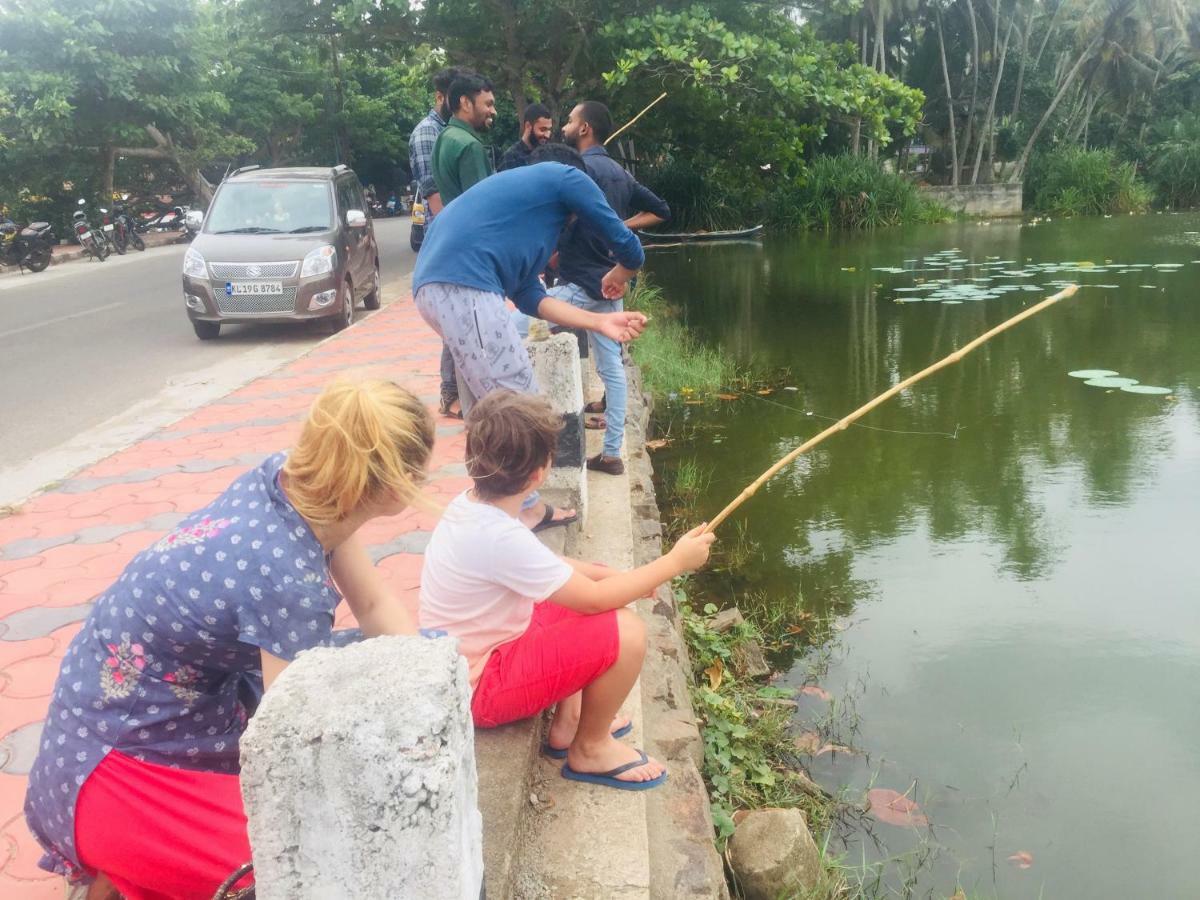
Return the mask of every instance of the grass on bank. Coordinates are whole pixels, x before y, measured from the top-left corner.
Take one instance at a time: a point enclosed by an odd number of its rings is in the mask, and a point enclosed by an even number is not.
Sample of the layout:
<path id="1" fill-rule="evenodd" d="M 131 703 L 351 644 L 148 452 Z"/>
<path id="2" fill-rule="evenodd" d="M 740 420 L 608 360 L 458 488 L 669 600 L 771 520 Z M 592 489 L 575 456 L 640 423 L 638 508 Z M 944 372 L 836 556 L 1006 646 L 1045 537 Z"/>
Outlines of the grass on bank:
<path id="1" fill-rule="evenodd" d="M 1150 188 L 1138 175 L 1133 162 L 1120 162 L 1111 149 L 1087 150 L 1075 147 L 1064 147 L 1036 156 L 1026 178 L 1024 192 L 1032 210 L 1063 216 L 1084 215 L 1108 215 L 1146 212 L 1150 207 L 1154 195 Z"/>
<path id="2" fill-rule="evenodd" d="M 713 393 L 741 380 L 742 374 L 732 360 L 720 351 L 702 344 L 680 323 L 662 295 L 661 289 L 642 276 L 626 304 L 627 308 L 643 312 L 649 317 L 650 323 L 645 332 L 629 345 L 632 357 L 641 370 L 644 385 L 657 398 Z"/>

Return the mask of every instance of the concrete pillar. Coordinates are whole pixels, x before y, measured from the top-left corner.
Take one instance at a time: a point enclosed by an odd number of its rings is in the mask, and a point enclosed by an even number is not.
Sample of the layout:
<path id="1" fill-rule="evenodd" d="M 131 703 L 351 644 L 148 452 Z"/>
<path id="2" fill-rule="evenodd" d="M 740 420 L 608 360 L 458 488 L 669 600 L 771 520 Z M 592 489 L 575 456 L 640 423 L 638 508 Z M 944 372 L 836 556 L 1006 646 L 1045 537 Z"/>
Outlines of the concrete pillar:
<path id="1" fill-rule="evenodd" d="M 586 451 L 583 408 L 584 402 L 582 370 L 577 339 L 573 333 L 564 332 L 544 340 L 530 340 L 526 344 L 538 382 L 540 392 L 549 402 L 554 411 L 562 417 L 563 427 L 552 470 L 545 484 L 546 489 L 563 491 L 570 499 L 568 503 L 579 511 L 581 520 L 586 523 L 587 503 L 587 484 L 584 466 Z"/>
<path id="2" fill-rule="evenodd" d="M 452 638 L 381 637 L 342 648 L 319 648 L 301 654 L 268 690 L 241 741 L 242 784 L 259 900 L 386 898 L 390 900 L 478 900 L 482 884 L 482 845 L 467 667 Z"/>

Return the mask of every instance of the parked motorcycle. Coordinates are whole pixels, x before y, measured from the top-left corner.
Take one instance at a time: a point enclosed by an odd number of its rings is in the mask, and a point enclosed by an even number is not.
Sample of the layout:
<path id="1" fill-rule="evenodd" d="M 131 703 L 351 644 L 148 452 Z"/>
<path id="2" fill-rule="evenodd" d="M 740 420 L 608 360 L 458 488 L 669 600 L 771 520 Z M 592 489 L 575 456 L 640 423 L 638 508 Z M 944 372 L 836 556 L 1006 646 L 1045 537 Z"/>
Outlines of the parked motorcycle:
<path id="1" fill-rule="evenodd" d="M 73 230 L 76 238 L 81 247 L 91 256 L 101 262 L 107 259 L 109 252 L 109 245 L 103 231 L 93 229 L 88 220 L 85 212 L 80 208 L 72 214 Z M 81 200 L 81 207 L 85 201 Z"/>
<path id="2" fill-rule="evenodd" d="M 145 251 L 145 244 L 137 230 L 133 219 L 126 208 L 121 202 L 114 205 L 112 222 L 114 226 L 113 234 L 113 241 L 119 253 L 124 253 L 128 246 L 132 246 L 139 251 Z"/>
<path id="3" fill-rule="evenodd" d="M 2 219 L 0 223 L 0 265 L 15 265 L 22 269 L 28 269 L 33 272 L 41 272 L 50 264 L 53 247 L 57 242 L 50 225 L 45 222 L 34 222 L 22 228 L 10 220 Z"/>
<path id="4" fill-rule="evenodd" d="M 107 208 L 99 207 L 98 211 L 101 217 L 101 228 L 99 234 L 107 244 L 110 252 L 114 250 L 120 255 L 124 255 L 126 251 L 126 243 L 118 243 L 115 238 L 116 225 Z"/>

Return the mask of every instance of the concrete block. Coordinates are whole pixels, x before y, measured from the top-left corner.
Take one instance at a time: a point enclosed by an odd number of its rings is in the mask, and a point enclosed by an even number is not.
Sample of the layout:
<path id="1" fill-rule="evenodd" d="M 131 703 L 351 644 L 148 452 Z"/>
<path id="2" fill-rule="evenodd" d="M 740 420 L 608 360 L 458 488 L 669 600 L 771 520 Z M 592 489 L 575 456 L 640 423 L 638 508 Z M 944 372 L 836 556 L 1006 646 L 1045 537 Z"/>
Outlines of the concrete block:
<path id="1" fill-rule="evenodd" d="M 300 654 L 266 694 L 241 741 L 242 783 L 259 900 L 303 898 L 436 898 L 477 900 L 483 877 L 481 830 L 467 668 L 454 640 L 383 636 L 343 648 L 320 648 Z"/>
<path id="2" fill-rule="evenodd" d="M 569 499 L 569 505 L 580 511 L 581 521 L 587 522 L 587 481 L 584 466 L 586 437 L 583 422 L 583 376 L 577 341 L 573 333 L 562 333 L 543 340 L 531 340 L 526 343 L 540 391 L 564 422 L 553 467 L 546 481 L 546 488 L 565 492 Z"/>
<path id="3" fill-rule="evenodd" d="M 924 186 L 920 189 L 925 196 L 954 212 L 980 217 L 1009 217 L 1022 215 L 1023 185 L 1019 183 L 994 183 L 988 184 L 949 186 Z"/>

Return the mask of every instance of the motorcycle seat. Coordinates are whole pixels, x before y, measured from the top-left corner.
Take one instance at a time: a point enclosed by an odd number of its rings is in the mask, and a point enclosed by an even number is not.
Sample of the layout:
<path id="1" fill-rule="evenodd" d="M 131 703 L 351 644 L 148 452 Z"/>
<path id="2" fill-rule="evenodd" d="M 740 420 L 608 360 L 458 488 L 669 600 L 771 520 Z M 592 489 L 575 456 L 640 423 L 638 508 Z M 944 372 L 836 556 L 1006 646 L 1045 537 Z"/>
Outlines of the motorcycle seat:
<path id="1" fill-rule="evenodd" d="M 22 236 L 36 236 L 50 229 L 50 224 L 46 222 L 33 222 L 21 231 Z"/>

